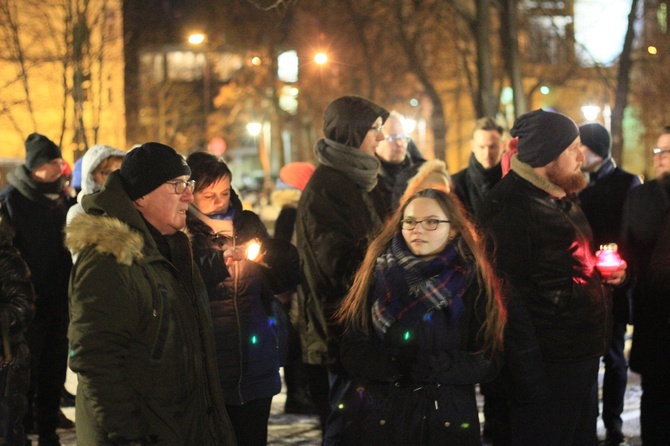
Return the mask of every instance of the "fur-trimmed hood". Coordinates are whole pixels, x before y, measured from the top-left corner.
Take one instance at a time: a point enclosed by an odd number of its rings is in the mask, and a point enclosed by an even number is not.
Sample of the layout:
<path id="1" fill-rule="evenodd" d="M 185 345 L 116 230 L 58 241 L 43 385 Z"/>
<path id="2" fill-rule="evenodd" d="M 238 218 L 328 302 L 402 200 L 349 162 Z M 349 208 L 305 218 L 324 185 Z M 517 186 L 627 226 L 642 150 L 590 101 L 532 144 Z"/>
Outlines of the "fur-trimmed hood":
<path id="1" fill-rule="evenodd" d="M 113 255 L 118 263 L 129 266 L 135 261 L 140 261 L 143 257 L 144 238 L 141 234 L 131 229 L 127 224 L 116 218 L 104 216 L 97 216 L 86 214 L 81 214 L 72 220 L 66 229 L 66 246 L 76 255 L 89 246 L 95 246 L 96 252 Z"/>

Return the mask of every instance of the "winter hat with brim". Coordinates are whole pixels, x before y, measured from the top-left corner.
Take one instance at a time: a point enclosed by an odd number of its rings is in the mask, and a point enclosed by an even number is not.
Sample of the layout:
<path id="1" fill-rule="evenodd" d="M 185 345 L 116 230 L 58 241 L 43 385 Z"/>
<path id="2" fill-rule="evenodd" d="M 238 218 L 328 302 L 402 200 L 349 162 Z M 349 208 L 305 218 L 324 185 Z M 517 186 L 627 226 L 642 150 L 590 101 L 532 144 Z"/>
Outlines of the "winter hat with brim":
<path id="1" fill-rule="evenodd" d="M 43 165 L 54 159 L 62 158 L 62 154 L 60 148 L 52 141 L 48 138 L 38 133 L 33 133 L 28 136 L 25 142 L 26 155 L 25 166 L 31 172 Z"/>
<path id="2" fill-rule="evenodd" d="M 611 138 L 609 133 L 605 127 L 599 123 L 587 123 L 581 125 L 579 128 L 580 137 L 582 145 L 587 147 L 601 158 L 606 159 L 610 157 L 611 153 Z"/>
<path id="3" fill-rule="evenodd" d="M 534 167 L 541 167 L 545 166 L 557 158 L 579 135 L 579 129 L 572 119 L 562 114 L 555 112 L 549 112 L 539 109 L 522 115 L 516 119 L 510 133 L 513 137 L 518 137 L 518 160 Z"/>
<path id="4" fill-rule="evenodd" d="M 169 146 L 155 142 L 148 142 L 131 150 L 125 157 L 120 168 L 120 174 L 125 190 L 132 202 L 133 201 L 151 192 L 164 183 L 178 177 L 191 175 L 191 170 L 182 156 Z"/>
<path id="5" fill-rule="evenodd" d="M 323 130 L 326 138 L 345 145 L 356 148 L 360 148 L 361 144 L 378 117 L 382 117 L 382 123 L 385 122 L 389 115 L 388 111 L 382 107 L 364 98 L 356 96 L 345 96 L 337 99 L 330 103 L 324 113 L 324 121 Z"/>

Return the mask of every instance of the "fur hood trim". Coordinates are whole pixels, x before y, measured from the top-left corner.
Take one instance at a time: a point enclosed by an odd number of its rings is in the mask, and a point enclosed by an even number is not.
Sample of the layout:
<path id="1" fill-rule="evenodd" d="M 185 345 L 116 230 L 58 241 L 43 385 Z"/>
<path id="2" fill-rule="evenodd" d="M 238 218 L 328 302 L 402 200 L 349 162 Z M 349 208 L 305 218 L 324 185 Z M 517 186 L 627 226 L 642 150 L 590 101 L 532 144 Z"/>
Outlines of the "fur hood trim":
<path id="1" fill-rule="evenodd" d="M 81 214 L 73 219 L 66 228 L 66 235 L 65 239 L 66 245 L 75 255 L 79 253 L 88 246 L 95 246 L 95 250 L 100 253 L 113 255 L 118 263 L 129 266 L 143 258 L 144 240 L 142 234 L 131 229 L 129 225 L 116 218 L 86 214 Z"/>
<path id="2" fill-rule="evenodd" d="M 566 192 L 560 187 L 551 182 L 546 178 L 539 175 L 534 171 L 532 166 L 523 162 L 518 159 L 517 155 L 514 155 L 511 160 L 511 169 L 515 172 L 522 178 L 529 182 L 538 188 L 557 198 L 561 199 L 566 196 Z"/>

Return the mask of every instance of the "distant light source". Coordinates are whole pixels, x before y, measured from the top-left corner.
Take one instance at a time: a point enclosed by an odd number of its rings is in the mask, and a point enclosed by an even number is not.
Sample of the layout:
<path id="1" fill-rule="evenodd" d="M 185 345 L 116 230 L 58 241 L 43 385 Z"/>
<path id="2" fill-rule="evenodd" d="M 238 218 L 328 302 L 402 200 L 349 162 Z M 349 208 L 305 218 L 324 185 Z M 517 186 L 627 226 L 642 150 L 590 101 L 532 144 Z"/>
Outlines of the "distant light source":
<path id="1" fill-rule="evenodd" d="M 419 105 L 419 103 L 418 99 L 414 98 L 413 98 L 411 99 L 410 100 L 410 105 L 413 107 L 415 107 Z"/>
<path id="2" fill-rule="evenodd" d="M 648 53 L 652 55 L 656 55 L 658 51 L 656 47 L 652 45 L 647 48 Z"/>
<path id="3" fill-rule="evenodd" d="M 316 54 L 315 53 L 314 60 L 315 62 L 320 65 L 326 64 L 328 60 L 328 56 L 324 53 L 320 52 Z"/>
<path id="4" fill-rule="evenodd" d="M 252 136 L 258 136 L 260 133 L 262 129 L 262 124 L 257 122 L 251 122 L 246 125 L 246 126 L 248 133 Z"/>
<path id="5" fill-rule="evenodd" d="M 602 109 L 598 106 L 594 105 L 586 105 L 581 107 L 581 110 L 586 120 L 592 121 L 596 119 L 601 110 Z"/>
<path id="6" fill-rule="evenodd" d="M 255 66 L 257 66 L 261 65 L 262 61 L 262 60 L 260 57 L 256 56 L 251 59 L 251 63 Z"/>
<path id="7" fill-rule="evenodd" d="M 416 120 L 412 119 L 405 119 L 404 124 L 404 128 L 405 132 L 410 133 L 412 133 L 416 128 L 417 124 Z"/>
<path id="8" fill-rule="evenodd" d="M 197 45 L 202 44 L 205 40 L 205 35 L 201 33 L 194 33 L 188 36 L 188 41 L 190 44 Z"/>
<path id="9" fill-rule="evenodd" d="M 546 95 L 548 95 L 550 92 L 551 91 L 549 87 L 544 85 L 540 87 L 540 90 L 541 94 Z"/>

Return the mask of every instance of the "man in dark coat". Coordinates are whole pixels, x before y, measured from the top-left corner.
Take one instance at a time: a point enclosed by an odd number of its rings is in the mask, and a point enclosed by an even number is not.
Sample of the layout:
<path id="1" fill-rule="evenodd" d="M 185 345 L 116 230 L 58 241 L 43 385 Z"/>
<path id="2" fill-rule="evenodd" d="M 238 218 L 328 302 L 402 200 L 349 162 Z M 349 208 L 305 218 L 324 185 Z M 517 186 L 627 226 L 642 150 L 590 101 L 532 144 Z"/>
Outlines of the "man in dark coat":
<path id="1" fill-rule="evenodd" d="M 419 168 L 425 161 L 416 148 L 409 150 L 413 143 L 405 132 L 405 118 L 396 111 L 391 111 L 384 125 L 385 139 L 380 142 L 376 150 L 376 155 L 381 163 L 378 180 L 378 187 L 384 200 L 386 211 L 385 217 L 390 215 L 398 208 L 399 200 L 407 187 L 408 182 L 417 172 Z"/>
<path id="2" fill-rule="evenodd" d="M 29 267 L 36 296 L 36 314 L 25 335 L 31 352 L 31 378 L 28 410 L 24 423 L 26 430 L 31 430 L 36 422 L 40 446 L 60 445 L 56 429 L 59 423 L 61 392 L 65 381 L 67 364 L 68 282 L 71 266 L 70 254 L 65 247 L 62 233 L 68 209 L 73 200 L 64 194 L 64 180 L 61 173 L 63 162 L 60 148 L 45 136 L 33 132 L 25 141 L 26 155 L 25 163 L 19 166 L 8 176 L 10 184 L 0 192 L 2 210 L 15 231 L 14 244 Z"/>
<path id="3" fill-rule="evenodd" d="M 324 114 L 324 137 L 316 143 L 315 150 L 319 165 L 313 173 L 300 198 L 296 222 L 297 245 L 301 260 L 303 279 L 298 295 L 302 352 L 305 363 L 327 368 L 330 386 L 328 400 L 330 405 L 316 402 L 321 412 L 325 446 L 336 445 L 341 441 L 341 416 L 337 408 L 351 381 L 339 362 L 339 347 L 340 333 L 332 318 L 349 289 L 353 277 L 365 254 L 369 236 L 380 227 L 384 213 L 383 203 L 375 189 L 380 162 L 375 155 L 376 148 L 384 138 L 383 125 L 389 113 L 381 107 L 361 97 L 346 96 L 337 99 L 328 106 Z M 312 395 L 315 400 L 319 398 L 319 390 L 313 388 Z M 330 416 L 325 413 L 330 409 Z"/>
<path id="4" fill-rule="evenodd" d="M 582 148 L 585 158 L 582 169 L 588 179 L 588 186 L 578 194 L 580 205 L 592 229 L 595 247 L 612 243 L 620 244 L 621 221 L 624 201 L 629 190 L 641 184 L 640 178 L 617 167 L 611 156 L 611 138 L 606 128 L 598 123 L 586 123 L 579 127 Z M 624 352 L 625 334 L 630 314 L 629 307 L 628 290 L 624 288 L 615 288 L 613 294 L 614 320 L 611 345 L 604 357 L 605 371 L 602 389 L 603 408 L 602 417 L 607 432 L 606 445 L 617 446 L 624 441 L 621 416 L 627 380 L 627 362 Z"/>
<path id="5" fill-rule="evenodd" d="M 212 322 L 206 288 L 194 262 L 188 236 L 183 233 L 189 203 L 193 201 L 194 182 L 189 180 L 191 171 L 183 158 L 173 148 L 151 141 L 135 148 L 124 159 L 121 168 L 108 176 L 101 191 L 85 196 L 81 202 L 86 213 L 73 218 L 66 230 L 68 246 L 78 258 L 72 272 L 70 291 L 70 367 L 78 376 L 76 405 L 77 439 L 79 444 L 100 446 L 157 444 L 167 446 L 200 445 L 205 446 L 236 445 L 235 436 L 225 408 L 218 374 Z"/>
<path id="6" fill-rule="evenodd" d="M 660 299 L 668 300 L 668 295 L 660 296 L 649 287 L 647 274 L 651 256 L 657 244 L 657 239 L 662 222 L 670 207 L 670 125 L 663 130 L 653 151 L 656 178 L 630 191 L 625 201 L 622 225 L 622 254 L 631 266 L 633 277 L 632 293 L 634 334 L 630 357 L 630 366 L 632 370 L 641 374 L 643 391 L 640 418 L 642 439 L 645 444 L 667 444 L 669 436 L 668 414 L 670 410 L 670 390 L 667 369 L 668 319 L 654 304 Z"/>
<path id="7" fill-rule="evenodd" d="M 472 153 L 469 159 L 469 166 L 452 176 L 455 192 L 466 209 L 473 217 L 477 216 L 486 195 L 502 177 L 501 159 L 503 152 L 503 144 L 502 140 L 503 128 L 491 118 L 482 118 L 476 121 L 472 136 Z"/>
<path id="8" fill-rule="evenodd" d="M 480 222 L 490 234 L 498 269 L 511 286 L 504 377 L 510 398 L 510 424 L 513 445 L 532 445 L 596 444 L 596 432 L 597 404 L 596 386 L 599 360 L 609 345 L 608 335 L 611 329 L 611 293 L 595 266 L 593 240 L 587 220 L 571 195 L 587 186 L 580 169 L 584 157 L 580 147 L 579 131 L 574 122 L 562 114 L 537 110 L 518 117 L 510 134 L 518 139 L 518 154 L 511 158 L 511 171 L 490 192 L 483 206 Z M 617 285 L 623 281 L 626 272 L 624 266 L 606 283 Z"/>

